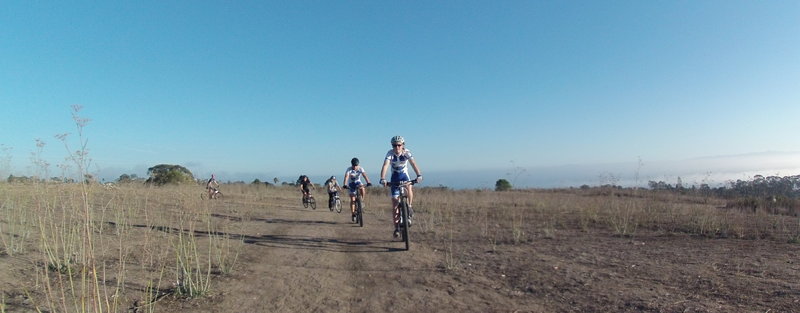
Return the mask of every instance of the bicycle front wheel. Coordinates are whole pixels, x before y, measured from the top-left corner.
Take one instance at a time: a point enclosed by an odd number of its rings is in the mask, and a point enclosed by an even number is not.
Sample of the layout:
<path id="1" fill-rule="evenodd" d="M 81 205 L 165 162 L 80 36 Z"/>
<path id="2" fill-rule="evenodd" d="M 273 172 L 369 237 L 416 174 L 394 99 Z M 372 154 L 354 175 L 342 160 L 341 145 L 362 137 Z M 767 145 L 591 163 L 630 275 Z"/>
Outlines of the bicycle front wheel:
<path id="1" fill-rule="evenodd" d="M 361 227 L 363 227 L 364 222 L 363 219 L 363 206 L 362 199 L 359 197 L 357 200 L 356 205 L 357 215 L 357 219 L 360 226 Z"/>
<path id="2" fill-rule="evenodd" d="M 402 228 L 401 232 L 402 238 L 405 244 L 405 250 L 409 250 L 410 246 L 409 226 L 408 213 L 409 212 L 408 208 L 408 204 L 404 201 L 402 201 L 401 206 L 401 218 Z"/>
<path id="3" fill-rule="evenodd" d="M 334 206 L 337 213 L 341 213 L 342 209 L 342 207 L 341 200 L 337 198 L 336 200 L 335 198 L 335 202 Z"/>
<path id="4" fill-rule="evenodd" d="M 309 200 L 309 204 L 312 208 L 313 209 L 315 210 L 316 208 L 316 203 L 314 197 L 310 197 Z"/>

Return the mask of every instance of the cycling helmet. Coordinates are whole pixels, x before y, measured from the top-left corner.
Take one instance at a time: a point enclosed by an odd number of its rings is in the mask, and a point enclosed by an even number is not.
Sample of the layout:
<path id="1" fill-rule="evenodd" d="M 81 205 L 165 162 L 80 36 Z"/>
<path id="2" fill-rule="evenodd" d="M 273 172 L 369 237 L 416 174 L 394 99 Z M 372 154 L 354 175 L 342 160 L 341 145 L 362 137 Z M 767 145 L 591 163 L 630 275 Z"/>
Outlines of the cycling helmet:
<path id="1" fill-rule="evenodd" d="M 354 158 L 351 159 L 351 164 L 352 166 L 356 166 L 360 164 L 360 163 L 359 159 L 354 157 Z"/>
<path id="2" fill-rule="evenodd" d="M 331 180 L 336 180 L 336 177 L 335 176 L 331 176 L 330 179 Z"/>
<path id="3" fill-rule="evenodd" d="M 404 144 L 405 142 L 404 138 L 403 137 L 398 135 L 399 136 L 396 136 L 392 137 L 391 142 L 392 145 L 399 144 Z"/>

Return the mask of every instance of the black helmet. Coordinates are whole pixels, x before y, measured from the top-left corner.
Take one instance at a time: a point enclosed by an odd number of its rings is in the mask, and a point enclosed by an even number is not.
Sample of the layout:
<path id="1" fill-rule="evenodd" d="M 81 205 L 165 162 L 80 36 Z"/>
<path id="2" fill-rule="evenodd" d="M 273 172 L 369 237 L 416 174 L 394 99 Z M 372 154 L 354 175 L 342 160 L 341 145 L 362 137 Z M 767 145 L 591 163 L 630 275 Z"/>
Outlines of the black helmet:
<path id="1" fill-rule="evenodd" d="M 354 157 L 354 158 L 351 159 L 351 164 L 352 166 L 356 166 L 360 164 L 360 163 L 359 159 Z"/>

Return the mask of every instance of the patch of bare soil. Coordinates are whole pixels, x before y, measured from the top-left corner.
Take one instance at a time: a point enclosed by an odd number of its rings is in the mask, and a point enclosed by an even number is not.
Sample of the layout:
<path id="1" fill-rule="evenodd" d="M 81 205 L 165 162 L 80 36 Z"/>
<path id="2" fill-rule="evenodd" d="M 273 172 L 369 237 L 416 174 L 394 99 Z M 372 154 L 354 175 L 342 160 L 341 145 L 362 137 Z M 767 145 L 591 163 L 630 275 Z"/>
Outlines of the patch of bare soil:
<path id="1" fill-rule="evenodd" d="M 361 228 L 350 222 L 348 213 L 336 214 L 325 209 L 309 210 L 288 202 L 273 206 L 246 221 L 245 248 L 238 271 L 219 282 L 210 298 L 185 302 L 175 301 L 166 304 L 166 311 L 188 310 L 200 312 L 578 312 L 800 312 L 800 245 L 763 240 L 707 239 L 680 234 L 669 234 L 641 231 L 633 238 L 618 237 L 603 231 L 587 232 L 560 230 L 553 236 L 537 238 L 521 243 L 493 243 L 477 238 L 453 238 L 444 240 L 434 232 L 412 227 L 413 243 L 410 251 L 404 251 L 402 243 L 392 238 L 388 205 L 379 199 L 370 202 L 377 207 L 367 213 L 365 227 Z M 467 220 L 455 220 L 454 229 L 467 229 L 475 227 Z M 425 208 L 418 208 L 417 220 L 426 213 Z"/>
<path id="2" fill-rule="evenodd" d="M 265 204 L 253 205 L 248 198 L 226 195 L 226 199 L 215 203 L 213 218 L 238 223 L 237 233 L 225 234 L 245 244 L 231 274 L 214 274 L 210 293 L 201 298 L 189 299 L 168 295 L 158 298 L 155 312 L 800 312 L 800 245 L 769 240 L 713 239 L 641 229 L 632 237 L 619 237 L 604 229 L 553 229 L 544 236 L 534 223 L 527 223 L 522 230 L 530 236 L 521 241 L 491 241 L 480 236 L 474 221 L 459 215 L 436 227 L 423 225 L 418 221 L 435 212 L 421 204 L 416 210 L 411 249 L 405 252 L 402 242 L 393 238 L 387 197 L 368 199 L 364 228 L 351 223 L 347 208 L 340 214 L 329 211 L 321 200 L 318 210 L 302 208 L 299 198 L 273 197 Z M 7 313 L 35 311 L 22 287 L 36 285 L 36 269 L 29 260 L 1 256 L 0 279 Z M 128 312 L 145 312 L 129 297 Z M 144 289 L 142 282 L 128 289 Z M 163 227 L 154 231 L 170 231 Z"/>

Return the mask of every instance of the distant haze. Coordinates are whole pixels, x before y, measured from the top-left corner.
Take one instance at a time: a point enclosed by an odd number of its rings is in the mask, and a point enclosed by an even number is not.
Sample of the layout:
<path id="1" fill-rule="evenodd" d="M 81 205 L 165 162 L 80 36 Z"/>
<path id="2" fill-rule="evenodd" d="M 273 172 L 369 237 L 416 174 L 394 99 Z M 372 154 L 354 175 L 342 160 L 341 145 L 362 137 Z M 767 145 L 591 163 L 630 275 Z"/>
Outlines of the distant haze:
<path id="1" fill-rule="evenodd" d="M 747 180 L 756 175 L 773 176 L 788 176 L 800 174 L 800 152 L 767 152 L 761 153 L 740 155 L 708 157 L 676 161 L 633 162 L 601 164 L 585 164 L 538 167 L 522 167 L 488 170 L 448 171 L 425 174 L 426 185 L 435 186 L 440 184 L 454 188 L 493 188 L 496 180 L 501 178 L 509 180 L 516 187 L 550 188 L 559 187 L 577 187 L 584 184 L 592 186 L 611 184 L 626 186 L 646 186 L 649 181 L 663 181 L 674 185 L 679 178 L 685 186 L 698 185 L 704 183 L 715 186 L 737 179 Z"/>
<path id="2" fill-rule="evenodd" d="M 510 166 L 506 168 L 488 169 L 466 169 L 462 171 L 432 169 L 423 173 L 425 180 L 423 186 L 445 186 L 456 189 L 471 188 L 493 188 L 496 181 L 502 178 L 510 181 L 516 188 L 542 188 L 577 187 L 585 184 L 592 186 L 611 184 L 626 186 L 646 186 L 648 181 L 663 181 L 674 185 L 679 177 L 685 186 L 697 185 L 705 183 L 714 187 L 736 179 L 748 180 L 755 175 L 773 176 L 787 176 L 800 174 L 800 152 L 765 152 L 750 154 L 706 157 L 674 161 L 652 161 L 644 160 L 621 163 L 564 165 L 556 166 Z M 333 174 L 341 180 L 339 168 L 328 173 L 296 173 L 289 174 L 277 168 L 273 171 L 253 172 L 230 172 L 220 171 L 214 173 L 223 181 L 243 181 L 249 183 L 255 179 L 272 183 L 274 178 L 278 178 L 279 182 L 294 182 L 300 174 L 308 174 L 315 183 L 321 183 Z M 137 169 L 126 170 L 107 168 L 98 172 L 99 176 L 107 181 L 116 180 L 122 173 L 133 173 L 146 178 L 146 166 L 142 166 Z M 187 166 L 198 178 L 202 179 L 211 175 L 201 168 Z M 377 183 L 379 168 L 373 168 L 368 172 L 370 179 Z"/>

